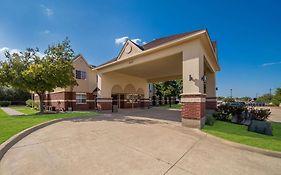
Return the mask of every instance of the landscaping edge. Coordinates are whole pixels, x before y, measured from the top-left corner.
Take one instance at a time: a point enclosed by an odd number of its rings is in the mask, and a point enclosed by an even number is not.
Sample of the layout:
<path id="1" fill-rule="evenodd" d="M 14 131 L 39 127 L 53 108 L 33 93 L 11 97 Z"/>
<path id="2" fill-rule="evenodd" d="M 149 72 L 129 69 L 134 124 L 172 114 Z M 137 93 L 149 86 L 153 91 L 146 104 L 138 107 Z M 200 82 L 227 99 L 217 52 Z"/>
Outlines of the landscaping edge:
<path id="1" fill-rule="evenodd" d="M 0 145 L 0 162 L 8 150 L 18 142 L 23 139 L 23 138 L 36 131 L 45 127 L 62 121 L 66 121 L 70 120 L 83 118 L 83 119 L 87 118 L 91 118 L 94 116 L 88 116 L 82 117 L 84 116 L 78 116 L 80 117 L 66 118 L 56 119 L 45 122 L 31 127 L 24 130 L 18 133 L 10 138 Z"/>
<path id="2" fill-rule="evenodd" d="M 260 148 L 252 146 L 239 143 L 227 140 L 213 135 L 206 132 L 202 131 L 203 132 L 209 137 L 213 139 L 215 139 L 223 143 L 238 149 L 245 150 L 251 152 L 257 153 L 272 157 L 281 158 L 281 152 L 274 151 Z"/>

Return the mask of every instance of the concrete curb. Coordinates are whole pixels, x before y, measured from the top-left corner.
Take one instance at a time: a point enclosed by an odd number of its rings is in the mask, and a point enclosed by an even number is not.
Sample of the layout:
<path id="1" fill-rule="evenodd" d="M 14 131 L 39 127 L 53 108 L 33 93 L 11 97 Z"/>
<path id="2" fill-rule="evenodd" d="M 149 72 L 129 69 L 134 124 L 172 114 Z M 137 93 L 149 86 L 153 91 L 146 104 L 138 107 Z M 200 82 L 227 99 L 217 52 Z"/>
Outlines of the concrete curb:
<path id="1" fill-rule="evenodd" d="M 47 126 L 63 121 L 67 121 L 72 120 L 83 118 L 84 119 L 91 118 L 94 116 L 88 116 L 82 117 L 84 116 L 80 116 L 78 117 L 68 118 L 56 119 L 45 122 L 34 126 L 26 129 L 15 135 L 10 138 L 6 141 L 0 145 L 0 162 L 8 150 L 18 142 L 23 139 L 23 138 L 36 131 Z M 95 117 L 97 116 L 96 114 Z"/>
<path id="2" fill-rule="evenodd" d="M 210 134 L 203 131 L 200 131 L 207 135 L 207 137 L 214 139 L 222 143 L 226 144 L 230 146 L 238 149 L 245 150 L 247 151 L 256 153 L 261 154 L 272 157 L 281 158 L 281 152 L 273 151 L 264 149 L 251 146 L 238 143 L 230 141 L 224 139 Z"/>

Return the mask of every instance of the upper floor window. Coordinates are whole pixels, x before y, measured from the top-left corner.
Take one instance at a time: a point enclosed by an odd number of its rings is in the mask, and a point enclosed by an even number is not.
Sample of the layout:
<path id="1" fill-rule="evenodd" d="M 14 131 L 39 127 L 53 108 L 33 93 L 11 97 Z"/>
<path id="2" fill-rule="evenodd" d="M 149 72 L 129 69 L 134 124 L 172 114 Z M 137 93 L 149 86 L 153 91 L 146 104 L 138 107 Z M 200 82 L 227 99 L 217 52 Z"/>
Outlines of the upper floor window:
<path id="1" fill-rule="evenodd" d="M 76 79 L 86 79 L 86 72 L 84 71 L 76 70 Z"/>

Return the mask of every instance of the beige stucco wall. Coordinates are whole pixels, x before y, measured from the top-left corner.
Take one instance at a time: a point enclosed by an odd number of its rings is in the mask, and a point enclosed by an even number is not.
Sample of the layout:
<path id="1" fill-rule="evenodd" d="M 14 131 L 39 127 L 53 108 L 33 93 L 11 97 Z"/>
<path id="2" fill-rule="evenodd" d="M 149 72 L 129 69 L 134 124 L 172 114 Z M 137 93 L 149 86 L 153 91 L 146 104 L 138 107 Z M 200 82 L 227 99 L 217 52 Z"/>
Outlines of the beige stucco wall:
<path id="1" fill-rule="evenodd" d="M 139 54 L 137 53 L 141 52 L 141 49 L 137 47 L 134 43 L 131 42 L 133 41 L 128 40 L 124 45 L 119 56 L 119 59 L 125 59 L 134 55 Z M 130 51 L 129 53 L 127 52 Z"/>
<path id="2" fill-rule="evenodd" d="M 188 47 L 185 47 L 183 51 L 183 94 L 203 94 L 204 90 L 203 81 L 201 81 L 201 78 L 204 74 L 204 61 L 203 52 L 201 44 L 199 40 L 196 40 L 188 45 Z M 190 82 L 189 78 L 189 75 L 191 75 L 192 79 Z"/>
<path id="3" fill-rule="evenodd" d="M 74 86 L 73 88 L 73 92 L 93 92 L 93 90 L 97 87 L 96 80 L 97 71 L 92 69 L 85 60 L 80 55 L 80 57 L 76 59 L 73 61 L 73 65 L 75 69 L 74 72 L 74 76 L 75 74 L 75 70 L 79 70 L 87 72 L 86 73 L 86 78 L 85 80 L 81 79 L 76 79 L 78 86 Z M 67 89 L 70 90 L 70 88 Z"/>
<path id="4" fill-rule="evenodd" d="M 99 70 L 100 73 L 107 72 L 112 72 L 129 67 L 133 65 L 138 65 L 141 67 L 145 63 L 154 61 L 158 59 L 165 63 L 165 57 L 172 55 L 178 54 L 182 56 L 181 63 L 183 67 L 182 73 L 183 85 L 183 94 L 204 94 L 204 87 L 203 82 L 201 78 L 204 74 L 206 68 L 206 63 L 213 67 L 214 63 L 210 61 L 209 53 L 204 49 L 204 43 L 198 39 L 193 40 L 170 47 L 149 54 L 145 54 L 140 56 L 131 57 L 124 60 L 128 60 L 130 62 L 119 62 L 109 67 L 106 67 Z M 147 75 L 147 71 L 143 73 L 147 76 L 143 78 L 149 81 L 149 75 Z M 158 69 L 164 69 L 156 65 L 155 64 L 154 71 Z M 192 81 L 189 81 L 189 75 L 191 75 L 193 79 Z M 100 87 L 104 90 L 103 88 L 107 89 L 109 87 L 103 86 Z M 105 77 L 103 81 L 108 81 Z M 160 77 L 158 81 L 163 81 Z M 111 94 L 109 93 L 105 93 L 106 95 Z M 116 80 L 108 80 L 110 81 L 114 81 Z M 215 84 L 215 82 L 212 83 Z"/>
<path id="5" fill-rule="evenodd" d="M 206 73 L 207 78 L 206 89 L 207 92 L 206 93 L 207 97 L 216 97 L 216 73 L 212 72 L 207 72 L 209 73 Z"/>
<path id="6" fill-rule="evenodd" d="M 111 98 L 111 93 L 112 87 L 116 86 L 114 85 L 119 85 L 122 89 L 124 92 L 125 87 L 130 84 L 133 85 L 136 90 L 136 91 L 140 88 L 142 88 L 143 89 L 145 98 L 149 98 L 148 84 L 146 80 L 141 78 L 131 76 L 115 72 L 110 72 L 112 73 L 100 74 L 99 77 L 98 85 L 100 89 L 101 89 L 98 94 L 98 97 L 103 98 Z"/>

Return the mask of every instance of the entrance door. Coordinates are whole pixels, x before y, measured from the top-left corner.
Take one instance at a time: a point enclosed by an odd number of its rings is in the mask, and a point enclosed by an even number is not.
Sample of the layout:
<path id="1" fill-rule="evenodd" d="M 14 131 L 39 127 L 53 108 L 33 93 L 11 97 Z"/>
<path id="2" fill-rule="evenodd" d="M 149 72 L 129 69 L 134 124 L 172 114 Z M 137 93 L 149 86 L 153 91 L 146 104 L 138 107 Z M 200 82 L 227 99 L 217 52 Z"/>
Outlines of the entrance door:
<path id="1" fill-rule="evenodd" d="M 125 95 L 124 94 L 120 94 L 120 108 L 125 108 L 125 103 L 124 105 L 125 101 Z"/>
<path id="2" fill-rule="evenodd" d="M 118 94 L 114 94 L 110 97 L 112 97 L 112 105 L 117 105 L 118 107 L 118 102 L 119 102 L 118 98 Z"/>

